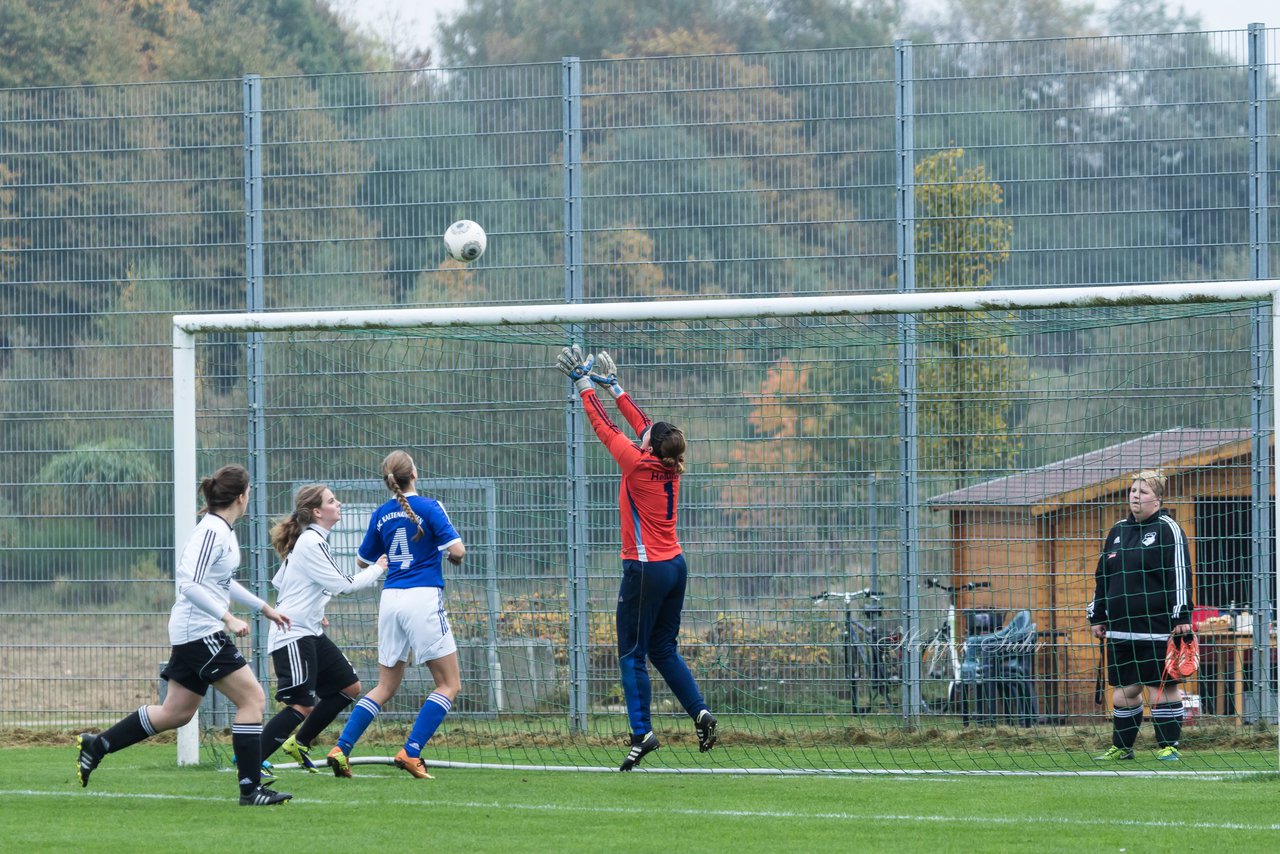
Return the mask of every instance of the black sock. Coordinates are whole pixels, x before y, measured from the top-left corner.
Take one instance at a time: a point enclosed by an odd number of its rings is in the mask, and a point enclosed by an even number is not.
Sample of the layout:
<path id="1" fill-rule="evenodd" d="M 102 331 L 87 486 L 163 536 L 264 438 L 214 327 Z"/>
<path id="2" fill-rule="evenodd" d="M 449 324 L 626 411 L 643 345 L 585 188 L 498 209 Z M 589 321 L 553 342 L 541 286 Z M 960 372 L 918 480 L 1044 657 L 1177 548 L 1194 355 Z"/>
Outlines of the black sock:
<path id="1" fill-rule="evenodd" d="M 296 737 L 298 743 L 309 747 L 325 728 L 336 719 L 339 714 L 352 703 L 352 699 L 340 693 L 322 699 L 314 708 L 298 730 Z"/>
<path id="2" fill-rule="evenodd" d="M 97 745 L 103 754 L 115 752 L 137 743 L 155 734 L 146 712 L 147 706 L 142 706 L 136 711 L 127 716 L 105 731 L 97 736 Z"/>
<path id="3" fill-rule="evenodd" d="M 1181 702 L 1153 704 L 1151 715 L 1155 731 L 1157 746 L 1162 747 L 1177 747 L 1179 743 L 1184 716 L 1184 709 Z"/>
<path id="4" fill-rule="evenodd" d="M 259 787 L 261 779 L 261 741 L 263 728 L 261 724 L 246 724 L 234 723 L 232 727 L 232 748 L 235 755 L 240 792 L 242 796 L 251 794 Z"/>
<path id="5" fill-rule="evenodd" d="M 1142 714 L 1143 706 L 1139 705 L 1130 707 L 1114 707 L 1113 712 L 1113 745 L 1124 750 L 1131 750 L 1136 740 L 1142 721 Z"/>
<path id="6" fill-rule="evenodd" d="M 261 752 L 260 757 L 264 760 L 270 757 L 283 743 L 300 723 L 304 722 L 305 716 L 292 707 L 286 707 L 274 716 L 262 729 Z"/>

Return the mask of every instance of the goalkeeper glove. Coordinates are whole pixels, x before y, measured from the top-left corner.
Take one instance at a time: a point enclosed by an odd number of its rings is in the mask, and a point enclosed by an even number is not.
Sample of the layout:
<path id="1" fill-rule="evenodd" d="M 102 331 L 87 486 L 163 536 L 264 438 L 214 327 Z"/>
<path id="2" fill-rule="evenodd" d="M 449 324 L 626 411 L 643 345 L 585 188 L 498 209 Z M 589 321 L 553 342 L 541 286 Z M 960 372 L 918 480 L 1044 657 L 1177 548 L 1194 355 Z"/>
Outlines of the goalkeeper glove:
<path id="1" fill-rule="evenodd" d="M 606 351 L 602 351 L 595 356 L 595 366 L 589 375 L 591 380 L 596 384 L 607 387 L 615 399 L 621 397 L 624 392 L 616 376 L 617 368 L 613 359 Z"/>
<path id="2" fill-rule="evenodd" d="M 590 372 L 595 358 L 589 354 L 584 358 L 581 348 L 576 344 L 570 347 L 563 348 L 557 359 L 559 369 L 573 381 L 574 387 L 579 394 L 591 386 Z"/>

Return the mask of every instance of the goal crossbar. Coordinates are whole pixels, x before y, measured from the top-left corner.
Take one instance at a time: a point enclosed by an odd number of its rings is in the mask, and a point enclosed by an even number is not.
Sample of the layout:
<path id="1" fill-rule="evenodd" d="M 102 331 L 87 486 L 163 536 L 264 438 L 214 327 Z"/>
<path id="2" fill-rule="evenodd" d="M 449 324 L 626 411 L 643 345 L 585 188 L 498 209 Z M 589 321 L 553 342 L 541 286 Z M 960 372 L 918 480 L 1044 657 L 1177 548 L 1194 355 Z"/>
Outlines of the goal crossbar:
<path id="1" fill-rule="evenodd" d="M 1025 308 L 1057 308 L 1197 302 L 1234 302 L 1271 299 L 1280 287 L 1280 280 L 1266 280 L 1049 288 L 1024 290 L 928 291 L 802 297 L 449 307 L 442 308 L 342 310 L 191 314 L 174 316 L 175 332 L 206 333 L 221 331 L 247 332 L 503 326 L 531 324 L 569 324 L 603 320 L 629 322 L 890 314 L 947 311 L 983 311 Z"/>

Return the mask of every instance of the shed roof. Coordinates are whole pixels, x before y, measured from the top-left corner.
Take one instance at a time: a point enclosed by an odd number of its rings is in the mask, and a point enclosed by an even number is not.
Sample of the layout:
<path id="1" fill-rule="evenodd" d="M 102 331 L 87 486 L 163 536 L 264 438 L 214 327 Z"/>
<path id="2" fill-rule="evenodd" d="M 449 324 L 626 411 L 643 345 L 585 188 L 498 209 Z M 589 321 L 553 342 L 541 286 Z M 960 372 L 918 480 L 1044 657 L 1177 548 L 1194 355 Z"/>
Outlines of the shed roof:
<path id="1" fill-rule="evenodd" d="M 1167 476 L 1241 455 L 1251 450 L 1251 432 L 1247 430 L 1172 428 L 1023 472 L 948 492 L 929 499 L 930 505 L 954 507 L 993 507 L 1016 506 L 1029 507 L 1034 515 L 1081 503 L 1126 487 L 1133 474 L 1145 469 L 1161 469 Z"/>

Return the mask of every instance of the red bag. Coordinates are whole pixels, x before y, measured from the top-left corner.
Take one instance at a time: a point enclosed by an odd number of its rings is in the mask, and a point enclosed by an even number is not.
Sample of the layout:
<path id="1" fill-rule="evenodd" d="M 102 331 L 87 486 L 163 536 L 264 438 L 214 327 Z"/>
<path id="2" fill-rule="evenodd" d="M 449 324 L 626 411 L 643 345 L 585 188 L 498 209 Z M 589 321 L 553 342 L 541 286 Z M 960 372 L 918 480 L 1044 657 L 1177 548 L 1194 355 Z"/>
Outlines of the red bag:
<path id="1" fill-rule="evenodd" d="M 1184 681 L 1196 673 L 1200 662 L 1200 655 L 1198 639 L 1192 631 L 1184 634 L 1171 635 L 1167 643 L 1165 665 L 1165 673 L 1171 680 Z"/>

